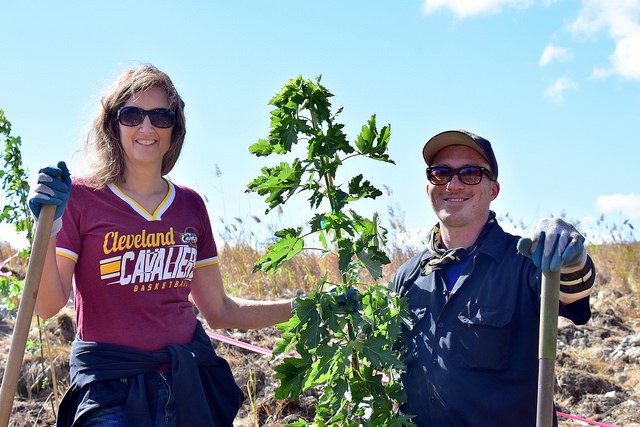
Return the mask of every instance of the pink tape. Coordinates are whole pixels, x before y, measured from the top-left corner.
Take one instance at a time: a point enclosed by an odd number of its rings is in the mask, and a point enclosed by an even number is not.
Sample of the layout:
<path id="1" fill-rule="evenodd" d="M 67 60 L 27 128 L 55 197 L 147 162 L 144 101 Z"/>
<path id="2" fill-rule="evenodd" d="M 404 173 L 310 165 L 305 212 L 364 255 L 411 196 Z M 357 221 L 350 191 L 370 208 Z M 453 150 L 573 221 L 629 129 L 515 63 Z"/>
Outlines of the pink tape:
<path id="1" fill-rule="evenodd" d="M 608 424 L 598 422 L 586 419 L 557 411 L 557 415 L 562 417 L 576 420 L 585 422 L 589 424 L 595 425 L 603 427 L 616 427 L 616 426 Z"/>
<path id="2" fill-rule="evenodd" d="M 0 262 L 0 270 L 11 260 L 19 255 L 19 253 L 16 253 L 2 262 L 1 264 Z M 0 276 L 11 276 L 12 274 L 10 271 L 5 273 L 4 274 L 1 270 L 0 272 Z"/>
<path id="3" fill-rule="evenodd" d="M 272 351 L 267 349 L 263 348 L 241 341 L 221 335 L 212 332 L 206 331 L 207 335 L 219 341 L 259 353 L 267 355 L 272 355 Z"/>

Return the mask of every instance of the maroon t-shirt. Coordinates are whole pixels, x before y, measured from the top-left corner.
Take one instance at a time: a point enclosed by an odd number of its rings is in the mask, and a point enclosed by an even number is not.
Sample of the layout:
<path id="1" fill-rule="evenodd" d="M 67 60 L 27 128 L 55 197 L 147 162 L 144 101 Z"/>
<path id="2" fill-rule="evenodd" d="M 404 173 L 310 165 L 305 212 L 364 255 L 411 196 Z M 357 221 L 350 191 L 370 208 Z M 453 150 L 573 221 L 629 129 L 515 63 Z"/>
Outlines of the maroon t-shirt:
<path id="1" fill-rule="evenodd" d="M 202 199 L 194 190 L 169 183 L 168 193 L 155 212 L 150 213 L 114 185 L 96 191 L 75 181 L 63 219 L 63 228 L 57 236 L 57 255 L 68 257 L 76 262 L 74 273 L 74 299 L 79 338 L 83 340 L 125 345 L 152 352 L 171 344 L 184 344 L 190 341 L 196 325 L 196 318 L 188 297 L 194 268 L 218 263 L 217 251 L 208 215 Z"/>

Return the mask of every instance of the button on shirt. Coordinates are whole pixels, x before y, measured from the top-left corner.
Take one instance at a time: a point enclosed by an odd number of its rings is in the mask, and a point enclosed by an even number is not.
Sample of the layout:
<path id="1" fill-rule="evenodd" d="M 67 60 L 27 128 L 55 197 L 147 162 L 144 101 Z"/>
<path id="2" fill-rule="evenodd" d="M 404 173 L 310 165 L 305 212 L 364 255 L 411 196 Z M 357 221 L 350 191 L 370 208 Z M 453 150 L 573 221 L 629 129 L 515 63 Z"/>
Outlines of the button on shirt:
<path id="1" fill-rule="evenodd" d="M 432 256 L 427 250 L 417 255 L 400 267 L 394 279 L 395 291 L 408 299 L 414 328 L 405 332 L 407 372 L 403 376 L 403 384 L 408 396 L 408 403 L 402 407 L 403 413 L 414 415 L 413 421 L 420 426 L 510 426 L 535 426 L 537 390 L 538 348 L 538 328 L 540 312 L 540 273 L 531 260 L 517 253 L 516 244 L 518 237 L 507 234 L 496 223 L 448 293 L 440 270 L 425 276 L 421 269 Z M 571 305 L 560 307 L 560 314 L 584 324 L 590 317 L 588 297 Z"/>

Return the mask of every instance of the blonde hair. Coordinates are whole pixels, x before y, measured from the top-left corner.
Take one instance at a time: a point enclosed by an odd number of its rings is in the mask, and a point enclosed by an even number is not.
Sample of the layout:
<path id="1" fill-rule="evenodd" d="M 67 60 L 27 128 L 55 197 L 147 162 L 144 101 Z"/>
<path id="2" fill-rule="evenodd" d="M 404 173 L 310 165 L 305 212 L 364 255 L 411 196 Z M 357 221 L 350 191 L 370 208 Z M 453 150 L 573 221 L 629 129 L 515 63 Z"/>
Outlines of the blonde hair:
<path id="1" fill-rule="evenodd" d="M 164 89 L 169 100 L 169 108 L 175 112 L 176 118 L 172 131 L 170 148 L 163 158 L 161 172 L 163 176 L 171 171 L 178 159 L 184 142 L 186 132 L 184 110 L 184 103 L 168 75 L 149 64 L 143 64 L 142 66 L 123 72 L 107 90 L 101 101 L 101 106 L 98 110 L 83 142 L 79 166 L 79 170 L 83 183 L 94 188 L 102 188 L 124 178 L 124 154 L 119 136 L 119 124 L 117 118 L 117 111 L 131 98 L 136 94 L 154 87 L 160 87 Z"/>

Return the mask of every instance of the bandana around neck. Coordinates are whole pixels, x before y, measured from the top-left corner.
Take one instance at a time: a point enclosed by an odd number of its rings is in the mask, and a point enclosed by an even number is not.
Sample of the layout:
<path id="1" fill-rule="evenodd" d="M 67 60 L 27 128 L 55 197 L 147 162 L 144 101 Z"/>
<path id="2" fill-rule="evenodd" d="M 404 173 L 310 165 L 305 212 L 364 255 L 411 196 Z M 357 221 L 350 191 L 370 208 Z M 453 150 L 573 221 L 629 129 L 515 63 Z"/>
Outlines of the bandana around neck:
<path id="1" fill-rule="evenodd" d="M 496 214 L 491 210 L 486 224 L 475 243 L 468 248 L 457 247 L 457 248 L 447 249 L 442 241 L 442 237 L 439 222 L 434 226 L 427 237 L 427 247 L 433 256 L 425 265 L 422 270 L 422 275 L 428 275 L 435 271 L 442 269 L 451 263 L 458 262 L 475 252 L 482 244 L 489 229 L 489 224 L 496 224 Z"/>

